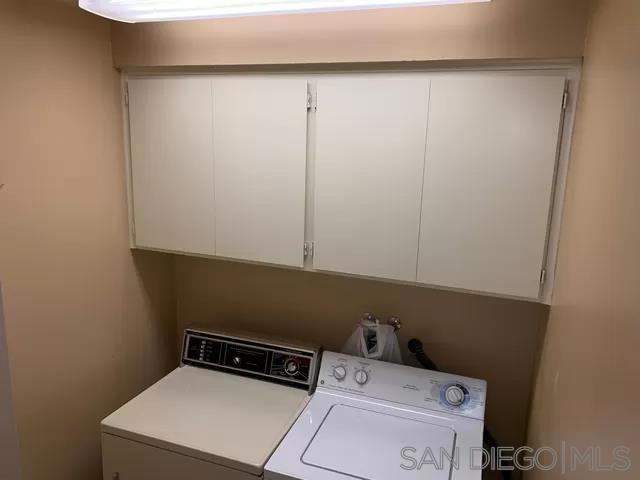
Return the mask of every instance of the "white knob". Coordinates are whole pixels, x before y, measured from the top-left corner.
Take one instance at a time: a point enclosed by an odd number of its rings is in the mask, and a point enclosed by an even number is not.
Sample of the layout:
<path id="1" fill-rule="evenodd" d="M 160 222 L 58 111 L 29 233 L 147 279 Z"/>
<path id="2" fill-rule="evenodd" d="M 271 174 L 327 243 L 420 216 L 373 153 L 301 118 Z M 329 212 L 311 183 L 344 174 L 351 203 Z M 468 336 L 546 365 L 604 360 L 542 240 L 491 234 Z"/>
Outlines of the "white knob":
<path id="1" fill-rule="evenodd" d="M 289 375 L 295 375 L 298 371 L 299 367 L 298 362 L 294 359 L 288 359 L 285 363 L 285 373 Z"/>
<path id="2" fill-rule="evenodd" d="M 463 390 L 459 386 L 455 385 L 451 385 L 446 389 L 445 394 L 445 398 L 448 404 L 452 406 L 459 406 L 463 404 L 465 399 L 465 394 Z"/>
<path id="3" fill-rule="evenodd" d="M 333 370 L 333 377 L 340 381 L 344 379 L 346 377 L 347 373 L 346 368 L 343 366 L 335 366 Z"/>
<path id="4" fill-rule="evenodd" d="M 363 385 L 367 383 L 369 379 L 369 375 L 364 369 L 360 369 L 355 372 L 354 377 L 355 380 L 359 385 Z"/>

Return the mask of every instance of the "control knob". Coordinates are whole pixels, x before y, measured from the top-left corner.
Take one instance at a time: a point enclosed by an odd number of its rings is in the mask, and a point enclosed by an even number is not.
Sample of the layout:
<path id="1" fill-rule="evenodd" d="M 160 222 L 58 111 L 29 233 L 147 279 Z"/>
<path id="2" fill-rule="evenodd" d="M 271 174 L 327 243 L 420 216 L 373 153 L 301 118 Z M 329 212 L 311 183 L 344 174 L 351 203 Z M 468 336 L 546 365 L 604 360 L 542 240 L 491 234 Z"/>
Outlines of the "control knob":
<path id="1" fill-rule="evenodd" d="M 456 385 L 450 385 L 445 388 L 444 394 L 444 399 L 448 405 L 455 407 L 459 407 L 464 403 L 465 399 L 465 392 L 460 386 Z"/>
<path id="2" fill-rule="evenodd" d="M 333 376 L 339 381 L 340 381 L 344 380 L 347 374 L 346 368 L 343 366 L 337 366 L 333 368 Z"/>
<path id="3" fill-rule="evenodd" d="M 298 361 L 296 359 L 290 358 L 285 363 L 285 373 L 288 375 L 292 376 L 297 374 L 299 369 Z"/>
<path id="4" fill-rule="evenodd" d="M 358 369 L 354 374 L 354 378 L 357 384 L 362 385 L 366 384 L 367 383 L 369 379 L 369 375 L 367 371 L 363 369 Z"/>

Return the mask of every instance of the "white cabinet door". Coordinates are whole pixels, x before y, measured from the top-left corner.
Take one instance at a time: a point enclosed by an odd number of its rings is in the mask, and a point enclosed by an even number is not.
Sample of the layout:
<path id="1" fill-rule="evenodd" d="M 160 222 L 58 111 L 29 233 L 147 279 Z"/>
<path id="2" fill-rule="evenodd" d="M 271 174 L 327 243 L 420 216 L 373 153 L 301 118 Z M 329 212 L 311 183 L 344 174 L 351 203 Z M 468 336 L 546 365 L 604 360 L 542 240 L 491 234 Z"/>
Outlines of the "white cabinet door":
<path id="1" fill-rule="evenodd" d="M 211 80 L 203 78 L 133 78 L 128 81 L 129 101 L 130 143 L 134 225 L 136 246 L 203 254 L 214 254 L 214 216 L 211 87 Z"/>
<path id="2" fill-rule="evenodd" d="M 299 267 L 303 266 L 303 253 L 305 208 L 306 142 L 307 112 L 307 84 L 304 78 L 273 76 L 227 76 L 214 79 L 214 143 L 216 218 L 216 255 L 220 256 Z"/>
<path id="3" fill-rule="evenodd" d="M 541 269 L 543 265 L 553 185 L 565 82 L 564 77 L 490 74 L 461 74 L 435 77 L 431 85 L 428 132 L 419 257 L 418 281 L 429 284 L 532 298 L 538 298 Z"/>
<path id="4" fill-rule="evenodd" d="M 425 75 L 366 74 L 319 79 L 317 86 L 317 138 L 315 166 L 314 251 L 314 265 L 316 269 L 411 281 L 415 281 L 423 172 L 429 81 Z"/>

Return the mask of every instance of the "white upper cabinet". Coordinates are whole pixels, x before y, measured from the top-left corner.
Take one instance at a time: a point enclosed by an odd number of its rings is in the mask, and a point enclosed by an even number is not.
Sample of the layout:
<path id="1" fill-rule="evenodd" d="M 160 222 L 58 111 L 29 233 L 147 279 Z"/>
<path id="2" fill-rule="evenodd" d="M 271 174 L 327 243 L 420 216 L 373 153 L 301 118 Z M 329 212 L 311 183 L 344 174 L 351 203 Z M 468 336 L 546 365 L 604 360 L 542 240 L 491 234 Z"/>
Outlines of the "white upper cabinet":
<path id="1" fill-rule="evenodd" d="M 189 78 L 135 78 L 128 81 L 132 196 L 132 208 L 134 220 L 135 246 L 202 254 L 214 254 L 214 213 L 212 128 L 211 83 L 208 79 L 193 77 Z"/>
<path id="2" fill-rule="evenodd" d="M 566 71 L 511 71 L 302 74 L 254 74 L 135 76 L 128 78 L 132 225 L 133 246 L 393 280 L 512 297 L 548 301 L 553 285 L 553 267 L 561 218 L 550 215 L 562 209 L 553 203 L 554 194 L 562 198 L 568 158 L 564 150 L 558 167 L 559 147 L 571 141 L 562 131 L 564 89 L 576 85 L 577 73 Z M 550 276 L 541 296 L 541 273 L 549 265 Z M 567 115 L 567 132 L 573 121 L 572 102 Z M 313 242 L 313 249 L 304 249 L 305 242 Z"/>
<path id="3" fill-rule="evenodd" d="M 557 153 L 565 78 L 556 76 L 506 75 L 480 73 L 435 76 L 431 84 L 418 271 L 418 281 L 428 284 L 531 298 L 539 298 L 541 268 L 543 268 Z"/>
<path id="4" fill-rule="evenodd" d="M 299 267 L 303 267 L 307 125 L 307 81 L 297 76 L 220 76 L 213 79 L 213 139 L 215 174 L 216 227 L 216 255 L 240 259 Z"/>
<path id="5" fill-rule="evenodd" d="M 313 234 L 314 238 L 314 268 L 324 270 L 409 281 L 416 281 L 416 269 L 429 88 L 429 81 L 424 75 L 364 74 L 319 79 L 317 83 L 317 111 Z"/>

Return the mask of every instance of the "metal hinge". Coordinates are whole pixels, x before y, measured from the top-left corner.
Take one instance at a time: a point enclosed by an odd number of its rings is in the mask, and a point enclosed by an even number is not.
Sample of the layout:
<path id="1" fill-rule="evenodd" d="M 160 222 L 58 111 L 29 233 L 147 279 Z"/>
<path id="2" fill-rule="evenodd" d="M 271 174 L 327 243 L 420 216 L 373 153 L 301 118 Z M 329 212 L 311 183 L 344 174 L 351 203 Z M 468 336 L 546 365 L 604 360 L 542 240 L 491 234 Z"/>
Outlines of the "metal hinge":
<path id="1" fill-rule="evenodd" d="M 135 222 L 133 221 L 131 221 L 130 226 L 130 232 L 133 243 L 135 244 L 136 237 L 136 233 Z"/>
<path id="2" fill-rule="evenodd" d="M 303 253 L 305 258 L 308 257 L 313 258 L 314 248 L 314 243 L 312 242 L 305 242 L 303 248 Z"/>
<path id="3" fill-rule="evenodd" d="M 540 285 L 544 285 L 546 280 L 547 272 L 546 268 L 541 270 L 540 279 Z"/>
<path id="4" fill-rule="evenodd" d="M 311 83 L 307 83 L 307 106 L 306 104 L 307 111 L 312 111 L 310 110 L 316 111 L 317 109 L 317 103 L 314 98 L 311 87 Z"/>
<path id="5" fill-rule="evenodd" d="M 128 83 L 126 83 L 124 87 L 124 102 L 126 106 L 129 106 L 129 94 Z"/>
<path id="6" fill-rule="evenodd" d="M 563 94 L 562 104 L 562 108 L 564 111 L 567 107 L 568 101 L 568 97 L 569 93 L 568 90 L 565 90 Z"/>

